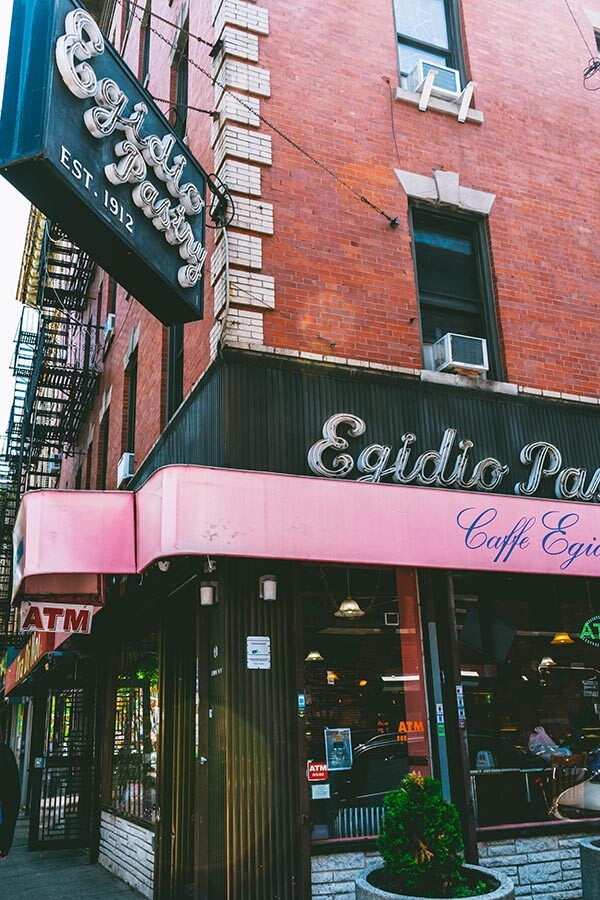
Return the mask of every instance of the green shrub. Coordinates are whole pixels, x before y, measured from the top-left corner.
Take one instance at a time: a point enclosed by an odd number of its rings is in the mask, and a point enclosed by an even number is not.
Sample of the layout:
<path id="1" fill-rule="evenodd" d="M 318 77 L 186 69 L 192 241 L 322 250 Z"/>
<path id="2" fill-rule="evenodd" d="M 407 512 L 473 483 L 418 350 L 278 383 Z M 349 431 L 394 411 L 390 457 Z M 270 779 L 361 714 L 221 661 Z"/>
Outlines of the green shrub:
<path id="1" fill-rule="evenodd" d="M 440 782 L 413 772 L 403 779 L 398 789 L 387 794 L 384 800 L 384 820 L 378 846 L 384 861 L 384 869 L 377 881 L 379 886 L 389 891 L 427 897 L 464 897 L 480 894 L 488 889 L 484 883 L 474 885 L 463 876 L 463 843 L 459 816 L 456 808 L 443 799 Z"/>

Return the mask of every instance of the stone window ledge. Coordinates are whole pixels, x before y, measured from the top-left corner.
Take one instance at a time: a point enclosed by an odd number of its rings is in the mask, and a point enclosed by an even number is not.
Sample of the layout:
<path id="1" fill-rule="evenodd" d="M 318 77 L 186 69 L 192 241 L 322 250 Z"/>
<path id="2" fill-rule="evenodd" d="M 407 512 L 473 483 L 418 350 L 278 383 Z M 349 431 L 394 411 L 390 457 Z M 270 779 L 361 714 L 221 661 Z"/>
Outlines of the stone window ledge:
<path id="1" fill-rule="evenodd" d="M 458 111 L 456 104 L 440 98 L 430 97 L 428 105 L 427 111 L 434 111 L 457 118 Z M 421 97 L 419 93 L 409 91 L 400 87 L 396 87 L 396 100 L 411 105 L 418 107 Z M 484 120 L 483 112 L 476 109 L 469 109 L 465 121 L 479 125 L 483 124 Z"/>

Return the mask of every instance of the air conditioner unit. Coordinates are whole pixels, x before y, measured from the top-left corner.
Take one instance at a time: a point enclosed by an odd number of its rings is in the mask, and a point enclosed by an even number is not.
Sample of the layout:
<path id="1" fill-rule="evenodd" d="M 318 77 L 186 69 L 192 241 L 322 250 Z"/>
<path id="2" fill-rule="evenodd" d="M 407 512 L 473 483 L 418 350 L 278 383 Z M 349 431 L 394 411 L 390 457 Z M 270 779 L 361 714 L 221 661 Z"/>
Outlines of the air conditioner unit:
<path id="1" fill-rule="evenodd" d="M 452 372 L 472 374 L 481 374 L 487 372 L 489 368 L 487 346 L 486 339 L 452 333 L 448 333 L 433 344 L 432 351 L 434 370 L 440 372 Z"/>
<path id="2" fill-rule="evenodd" d="M 429 72 L 433 70 L 435 74 L 432 91 L 433 96 L 456 98 L 461 91 L 460 74 L 457 70 L 438 64 L 433 63 L 423 59 L 419 59 L 416 65 L 407 77 L 407 87 L 409 91 L 418 92 L 422 90 L 423 84 Z"/>
<path id="3" fill-rule="evenodd" d="M 106 347 L 114 335 L 115 329 L 116 317 L 114 313 L 109 313 L 106 318 L 103 328 L 104 347 Z"/>
<path id="4" fill-rule="evenodd" d="M 119 461 L 117 468 L 117 487 L 121 487 L 125 483 L 129 481 L 134 475 L 134 454 L 130 452 L 124 453 Z"/>
<path id="5" fill-rule="evenodd" d="M 53 476 L 59 476 L 61 468 L 62 454 L 59 452 L 54 452 L 50 454 L 48 464 L 48 475 Z"/>

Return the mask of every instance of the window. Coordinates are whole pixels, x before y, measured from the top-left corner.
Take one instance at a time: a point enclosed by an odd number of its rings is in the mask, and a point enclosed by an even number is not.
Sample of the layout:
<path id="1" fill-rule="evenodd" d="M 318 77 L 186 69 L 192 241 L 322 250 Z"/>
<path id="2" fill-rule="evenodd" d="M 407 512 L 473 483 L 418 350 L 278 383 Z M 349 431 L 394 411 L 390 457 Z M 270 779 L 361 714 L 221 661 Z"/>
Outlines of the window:
<path id="1" fill-rule="evenodd" d="M 178 47 L 174 57 L 172 75 L 172 80 L 174 104 L 172 119 L 173 126 L 180 136 L 184 136 L 186 132 L 188 104 L 188 81 L 189 59 L 189 45 L 188 22 L 187 19 L 181 31 Z"/>
<path id="2" fill-rule="evenodd" d="M 107 314 L 115 314 L 116 310 L 117 288 L 118 286 L 116 281 L 113 277 L 109 277 L 108 282 L 108 291 Z"/>
<path id="3" fill-rule="evenodd" d="M 167 373 L 167 404 L 166 408 L 167 420 L 171 418 L 183 399 L 184 340 L 184 329 L 182 324 L 177 324 L 169 327 L 168 332 Z"/>
<path id="4" fill-rule="evenodd" d="M 109 787 L 105 798 L 112 809 L 138 819 L 152 823 L 156 822 L 156 791 L 157 753 L 159 722 L 158 687 L 158 664 L 157 639 L 153 635 L 136 646 L 125 646 L 120 653 L 114 690 L 114 732 L 112 762 Z"/>
<path id="5" fill-rule="evenodd" d="M 394 5 L 398 47 L 399 66 L 402 86 L 406 86 L 406 78 L 420 59 L 459 70 L 463 87 L 466 81 L 460 35 L 460 25 L 456 0 L 394 0 Z"/>
<path id="6" fill-rule="evenodd" d="M 561 818 L 595 818 L 600 816 L 600 804 L 597 796 L 600 768 L 600 687 L 597 648 L 579 639 L 586 622 L 600 611 L 600 596 L 594 579 L 490 573 L 459 573 L 453 577 L 455 615 L 461 678 L 464 692 L 470 776 L 477 825 L 481 827 L 551 821 Z"/>
<path id="7" fill-rule="evenodd" d="M 386 570 L 331 567 L 306 567 L 301 574 L 300 588 L 303 622 L 303 642 L 306 760 L 313 841 L 377 835 L 382 821 L 384 796 L 412 769 L 431 775 L 431 756 L 415 570 Z"/>
<path id="8" fill-rule="evenodd" d="M 449 332 L 486 339 L 490 365 L 489 376 L 499 381 L 502 376 L 490 267 L 486 224 L 484 218 L 469 218 L 459 215 L 446 214 L 420 207 L 412 207 L 412 222 L 414 251 L 425 368 L 433 368 L 431 345 Z"/>
<path id="9" fill-rule="evenodd" d="M 107 408 L 102 419 L 99 431 L 98 464 L 97 469 L 97 490 L 106 490 L 109 437 L 109 409 Z"/>
<path id="10" fill-rule="evenodd" d="M 124 413 L 126 418 L 125 439 L 125 443 L 124 452 L 135 453 L 136 412 L 137 392 L 137 371 L 138 355 L 136 349 L 132 354 L 125 375 L 125 398 Z"/>
<path id="11" fill-rule="evenodd" d="M 87 449 L 86 460 L 85 490 L 91 490 L 92 474 L 93 443 L 91 441 Z"/>
<path id="12" fill-rule="evenodd" d="M 140 81 L 143 86 L 149 73 L 150 59 L 151 27 L 151 21 L 152 11 L 151 13 L 152 0 L 148 0 L 147 6 L 142 20 L 140 32 Z"/>

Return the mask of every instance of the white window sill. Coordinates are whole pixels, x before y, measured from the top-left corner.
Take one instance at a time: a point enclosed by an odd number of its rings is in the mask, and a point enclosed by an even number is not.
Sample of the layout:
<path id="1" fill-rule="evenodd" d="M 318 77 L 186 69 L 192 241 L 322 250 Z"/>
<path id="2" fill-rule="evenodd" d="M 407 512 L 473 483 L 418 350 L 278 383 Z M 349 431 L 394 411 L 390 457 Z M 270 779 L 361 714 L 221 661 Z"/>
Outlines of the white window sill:
<path id="1" fill-rule="evenodd" d="M 518 385 L 486 379 L 424 369 L 420 373 L 420 377 L 421 381 L 432 383 L 448 385 L 480 390 L 495 393 L 500 393 L 514 395 L 518 395 Z"/>
<path id="2" fill-rule="evenodd" d="M 429 99 L 427 111 L 431 110 L 457 118 L 457 107 L 454 103 L 433 96 Z M 405 103 L 418 107 L 421 97 L 420 93 L 413 92 L 397 86 L 396 91 L 396 100 Z M 469 109 L 466 118 L 466 122 L 481 125 L 484 121 L 483 111 L 475 109 Z"/>

